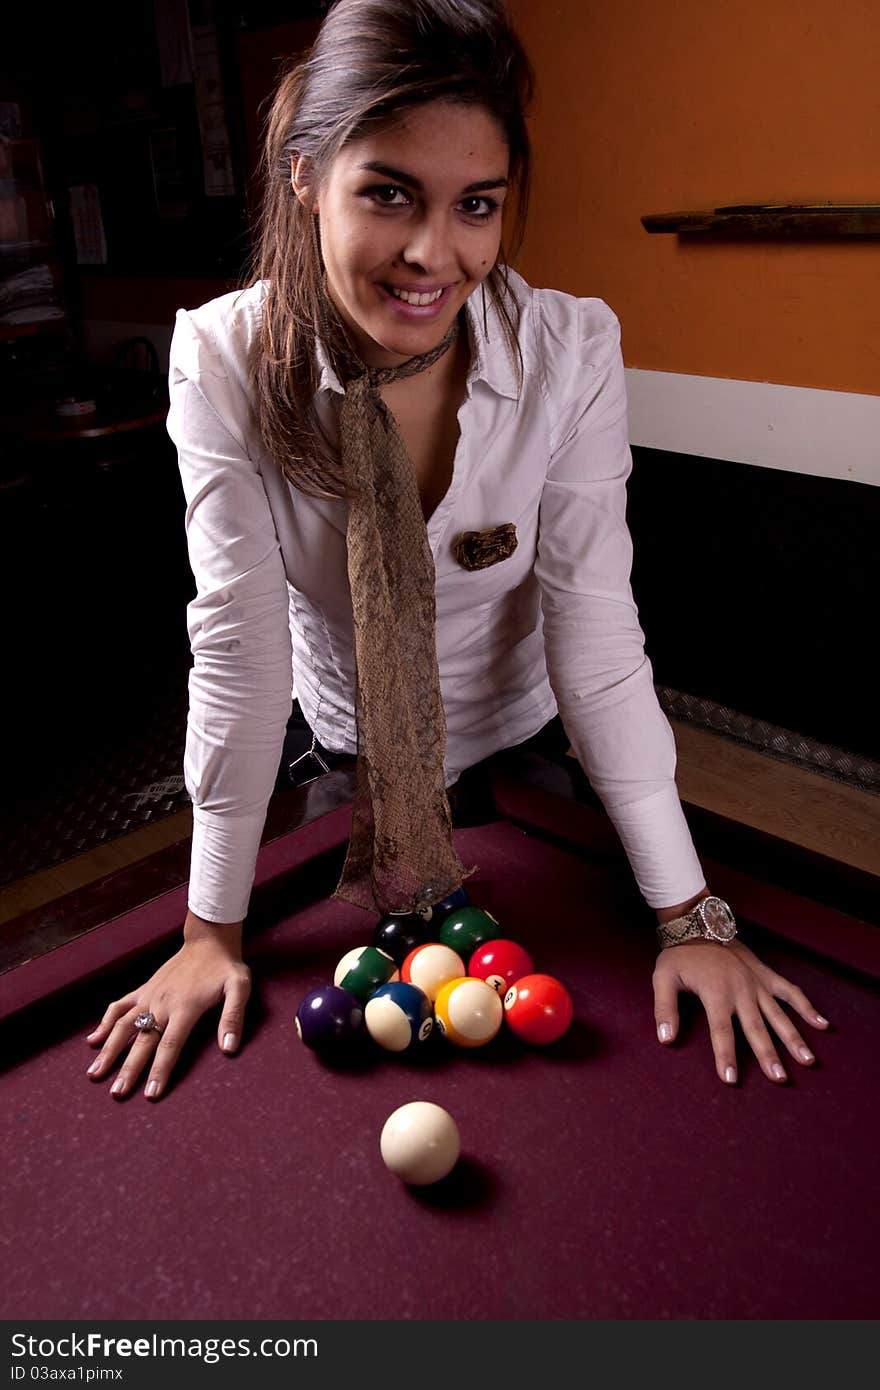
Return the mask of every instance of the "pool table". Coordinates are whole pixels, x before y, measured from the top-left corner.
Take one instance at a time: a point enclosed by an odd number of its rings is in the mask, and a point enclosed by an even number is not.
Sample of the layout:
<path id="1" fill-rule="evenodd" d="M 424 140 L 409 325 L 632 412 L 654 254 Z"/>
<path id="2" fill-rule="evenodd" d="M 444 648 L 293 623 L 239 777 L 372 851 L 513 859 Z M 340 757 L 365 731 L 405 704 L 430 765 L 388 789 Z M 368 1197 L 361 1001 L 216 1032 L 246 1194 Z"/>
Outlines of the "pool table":
<path id="1" fill-rule="evenodd" d="M 717 1080 L 702 1008 L 685 995 L 680 1040 L 668 1048 L 657 1043 L 652 1011 L 653 918 L 639 898 L 611 827 L 594 801 L 577 795 L 564 765 L 528 755 L 494 761 L 469 809 L 457 804 L 455 841 L 464 862 L 479 865 L 466 887 L 534 957 L 536 969 L 559 976 L 572 992 L 576 1018 L 567 1036 L 547 1048 L 528 1047 L 505 1029 L 485 1049 L 457 1050 L 435 1034 L 413 1058 L 366 1049 L 349 1064 L 328 1064 L 297 1041 L 296 1006 L 351 947 L 369 941 L 374 918 L 330 897 L 342 864 L 351 817 L 344 771 L 288 796 L 311 799 L 296 823 L 264 839 L 244 941 L 255 979 L 242 1048 L 230 1058 L 216 1048 L 216 1014 L 198 1024 L 165 1097 L 146 1101 L 142 1085 L 121 1102 L 84 1075 L 93 1053 L 84 1040 L 111 999 L 142 982 L 180 941 L 186 885 L 155 877 L 147 899 L 124 911 L 110 909 L 3 975 L 3 1172 L 11 1218 L 5 1249 L 3 1306 L 6 1319 L 870 1319 L 880 1312 L 876 1060 L 880 1052 L 880 928 L 867 912 L 857 915 L 745 864 L 703 854 L 711 884 L 736 906 L 743 936 L 763 958 L 798 983 L 832 1025 L 826 1034 L 801 1025 L 818 1058 L 808 1069 L 783 1054 L 790 1081 L 769 1083 L 739 1036 L 740 1080 L 733 1088 Z M 383 1167 L 379 1134 L 389 1112 L 413 1098 L 436 1101 L 457 1118 L 463 1154 L 453 1174 L 432 1188 L 407 1188 Z"/>

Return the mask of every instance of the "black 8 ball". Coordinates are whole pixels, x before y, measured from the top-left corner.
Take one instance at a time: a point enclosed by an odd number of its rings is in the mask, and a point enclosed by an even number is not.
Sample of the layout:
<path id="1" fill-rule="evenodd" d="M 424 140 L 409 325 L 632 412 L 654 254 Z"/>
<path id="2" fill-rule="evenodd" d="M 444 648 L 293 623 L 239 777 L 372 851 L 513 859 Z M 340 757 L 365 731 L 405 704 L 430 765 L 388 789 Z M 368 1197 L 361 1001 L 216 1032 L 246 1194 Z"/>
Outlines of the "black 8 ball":
<path id="1" fill-rule="evenodd" d="M 431 925 L 424 917 L 417 913 L 387 914 L 381 918 L 374 929 L 372 941 L 372 945 L 390 955 L 399 967 L 410 952 L 418 946 L 425 944 L 431 939 Z"/>

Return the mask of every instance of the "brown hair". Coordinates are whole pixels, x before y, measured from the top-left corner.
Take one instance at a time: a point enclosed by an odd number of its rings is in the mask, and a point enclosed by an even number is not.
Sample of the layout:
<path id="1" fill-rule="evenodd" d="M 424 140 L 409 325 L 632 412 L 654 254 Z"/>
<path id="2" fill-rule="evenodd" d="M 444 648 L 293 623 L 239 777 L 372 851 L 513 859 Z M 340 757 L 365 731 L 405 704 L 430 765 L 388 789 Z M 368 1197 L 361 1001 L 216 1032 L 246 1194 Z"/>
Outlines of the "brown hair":
<path id="1" fill-rule="evenodd" d="M 281 78 L 266 121 L 261 166 L 263 194 L 247 285 L 268 281 L 261 328 L 249 371 L 262 442 L 288 479 L 303 493 L 341 498 L 352 495 L 317 418 L 312 399 L 319 383 L 313 345 L 323 290 L 323 271 L 311 213 L 291 187 L 291 155 L 307 156 L 315 182 L 319 184 L 342 146 L 415 106 L 439 99 L 481 106 L 498 121 L 509 146 L 509 180 L 517 195 L 510 255 L 514 257 L 522 242 L 528 206 L 531 160 L 524 115 L 533 95 L 534 73 L 500 0 L 336 0 L 323 22 L 312 49 Z M 503 247 L 484 284 L 499 315 L 522 388 L 522 361 L 515 324 L 508 306 L 508 254 Z M 331 361 L 345 344 L 326 341 Z"/>

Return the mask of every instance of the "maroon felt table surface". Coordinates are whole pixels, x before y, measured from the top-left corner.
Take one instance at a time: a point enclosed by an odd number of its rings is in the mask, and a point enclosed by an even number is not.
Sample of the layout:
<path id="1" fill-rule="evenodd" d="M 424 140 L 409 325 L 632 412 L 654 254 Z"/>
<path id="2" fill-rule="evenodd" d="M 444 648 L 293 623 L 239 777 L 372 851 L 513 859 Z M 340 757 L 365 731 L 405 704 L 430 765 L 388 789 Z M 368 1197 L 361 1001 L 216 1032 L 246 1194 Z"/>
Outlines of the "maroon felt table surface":
<path id="1" fill-rule="evenodd" d="M 766 1081 L 740 1039 L 740 1084 L 728 1089 L 716 1078 L 705 1019 L 693 1000 L 683 1001 L 681 1042 L 668 1049 L 656 1042 L 651 989 L 654 937 L 631 913 L 633 887 L 619 867 L 590 858 L 591 820 L 532 792 L 507 812 L 532 817 L 530 826 L 505 820 L 454 832 L 461 857 L 480 866 L 467 887 L 545 971 L 563 978 L 575 999 L 575 1025 L 550 1049 L 530 1049 L 505 1031 L 485 1049 L 459 1052 L 437 1037 L 412 1061 L 369 1049 L 357 1067 L 331 1068 L 296 1041 L 293 1014 L 304 993 L 328 979 L 343 952 L 370 939 L 372 918 L 329 897 L 342 861 L 349 812 L 336 812 L 262 849 L 246 956 L 256 975 L 245 1044 L 234 1059 L 218 1053 L 215 1016 L 197 1026 L 174 1086 L 154 1105 L 139 1090 L 120 1103 L 84 1075 L 93 1053 L 83 1040 L 111 998 L 140 983 L 168 954 L 167 935 L 181 919 L 181 892 L 166 895 L 5 980 L 2 1158 L 6 1207 L 2 1297 L 5 1318 L 852 1319 L 878 1316 L 877 1089 L 873 1074 L 880 1038 L 874 929 L 803 901 L 815 940 L 773 932 L 773 920 L 797 922 L 797 899 L 753 884 L 751 901 L 763 958 L 798 983 L 834 1026 L 826 1035 L 802 1025 L 818 1061 L 807 1070 L 782 1053 L 792 1080 L 783 1087 Z M 462 1132 L 462 1161 L 449 1179 L 431 1189 L 408 1189 L 385 1171 L 378 1136 L 389 1112 L 412 1099 L 430 1099 L 452 1111 Z M 584 840 L 584 852 L 541 837 L 541 825 Z M 846 944 L 843 963 L 834 957 L 834 929 Z"/>

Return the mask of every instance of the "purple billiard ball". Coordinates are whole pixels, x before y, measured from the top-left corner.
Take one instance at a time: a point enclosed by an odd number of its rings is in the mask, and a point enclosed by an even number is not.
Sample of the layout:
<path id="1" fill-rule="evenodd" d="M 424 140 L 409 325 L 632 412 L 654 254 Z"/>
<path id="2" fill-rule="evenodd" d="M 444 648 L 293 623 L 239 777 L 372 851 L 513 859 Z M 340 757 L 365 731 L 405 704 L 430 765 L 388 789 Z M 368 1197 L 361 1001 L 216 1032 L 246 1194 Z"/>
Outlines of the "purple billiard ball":
<path id="1" fill-rule="evenodd" d="M 296 1016 L 296 1028 L 298 1036 L 305 1045 L 317 1051 L 343 1048 L 363 1035 L 365 1031 L 364 1011 L 360 1002 L 345 989 L 332 985 L 323 985 L 309 992 L 299 1005 Z"/>

